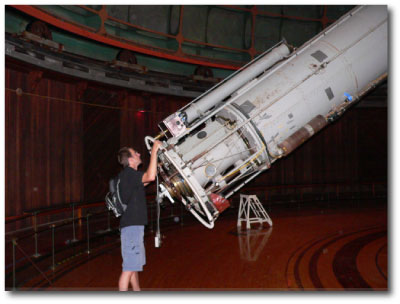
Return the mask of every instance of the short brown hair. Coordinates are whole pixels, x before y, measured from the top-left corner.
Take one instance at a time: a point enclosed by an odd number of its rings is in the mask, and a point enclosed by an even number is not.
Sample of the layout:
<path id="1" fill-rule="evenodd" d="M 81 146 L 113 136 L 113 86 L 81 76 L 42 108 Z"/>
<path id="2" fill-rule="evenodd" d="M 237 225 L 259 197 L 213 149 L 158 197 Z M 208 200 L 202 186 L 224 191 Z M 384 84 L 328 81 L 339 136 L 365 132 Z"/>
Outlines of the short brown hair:
<path id="1" fill-rule="evenodd" d="M 132 155 L 129 149 L 133 149 L 128 147 L 124 147 L 120 149 L 118 153 L 118 161 L 123 167 L 127 167 L 129 164 L 129 163 L 128 159 L 133 156 Z"/>

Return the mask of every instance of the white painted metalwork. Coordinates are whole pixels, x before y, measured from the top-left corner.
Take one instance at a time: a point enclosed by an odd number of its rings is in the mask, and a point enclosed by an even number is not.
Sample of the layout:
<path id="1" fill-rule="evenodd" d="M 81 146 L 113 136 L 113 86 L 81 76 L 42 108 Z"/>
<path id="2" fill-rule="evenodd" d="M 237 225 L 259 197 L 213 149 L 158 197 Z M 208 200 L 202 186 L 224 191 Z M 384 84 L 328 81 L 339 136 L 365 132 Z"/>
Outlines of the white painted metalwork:
<path id="1" fill-rule="evenodd" d="M 335 119 L 387 76 L 388 60 L 387 6 L 357 6 L 322 32 L 288 55 L 286 42 L 282 42 L 182 108 L 169 116 L 159 125 L 161 132 L 158 138 L 164 138 L 163 149 L 159 155 L 161 175 L 164 181 L 161 188 L 162 195 L 176 201 L 181 201 L 192 214 L 208 228 L 212 228 L 219 213 L 209 195 L 214 194 L 228 198 L 283 156 L 287 155 L 328 123 Z M 150 151 L 149 141 L 145 141 Z"/>
<path id="2" fill-rule="evenodd" d="M 272 227 L 273 223 L 267 212 L 266 212 L 256 195 L 248 195 L 240 194 L 240 204 L 239 208 L 237 226 L 241 228 L 242 222 L 246 222 L 246 229 L 250 229 L 252 223 L 257 223 L 262 224 L 266 222 Z"/>

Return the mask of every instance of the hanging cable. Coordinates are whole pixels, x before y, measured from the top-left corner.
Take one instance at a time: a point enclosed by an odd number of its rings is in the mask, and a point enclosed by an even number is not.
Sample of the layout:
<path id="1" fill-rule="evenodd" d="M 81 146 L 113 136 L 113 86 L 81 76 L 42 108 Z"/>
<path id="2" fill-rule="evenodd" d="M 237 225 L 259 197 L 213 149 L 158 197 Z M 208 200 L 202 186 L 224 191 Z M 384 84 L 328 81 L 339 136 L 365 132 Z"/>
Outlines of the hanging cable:
<path id="1" fill-rule="evenodd" d="M 156 185 L 157 189 L 156 196 L 157 219 L 156 224 L 157 222 L 156 230 L 155 243 L 155 247 L 158 248 L 161 246 L 161 242 L 160 225 L 160 204 L 162 199 L 159 195 L 159 183 L 158 174 L 156 174 Z"/>
<path id="2" fill-rule="evenodd" d="M 170 114 L 166 112 L 151 111 L 147 110 L 140 110 L 120 107 L 116 106 L 104 105 L 80 101 L 61 98 L 42 95 L 26 92 L 22 91 L 22 89 L 18 88 L 17 89 L 5 88 L 5 90 L 14 93 L 18 96 L 22 96 L 23 95 L 35 98 L 47 99 L 48 101 L 59 102 L 63 102 L 67 103 L 83 105 L 86 106 L 97 107 L 114 110 L 132 112 L 142 113 L 163 114 Z"/>

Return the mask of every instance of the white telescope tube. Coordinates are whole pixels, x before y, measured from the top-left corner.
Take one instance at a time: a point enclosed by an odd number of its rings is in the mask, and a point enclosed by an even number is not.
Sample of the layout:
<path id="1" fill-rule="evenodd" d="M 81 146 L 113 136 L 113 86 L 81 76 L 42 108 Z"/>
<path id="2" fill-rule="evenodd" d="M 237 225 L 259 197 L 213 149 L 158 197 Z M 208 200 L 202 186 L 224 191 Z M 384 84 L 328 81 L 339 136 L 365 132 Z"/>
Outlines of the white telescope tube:
<path id="1" fill-rule="evenodd" d="M 206 111 L 228 96 L 254 78 L 275 64 L 275 63 L 289 55 L 290 51 L 288 47 L 283 43 L 268 53 L 261 59 L 257 60 L 257 64 L 252 64 L 238 74 L 233 77 L 227 82 L 223 84 L 196 102 L 192 104 L 185 110 L 187 122 L 189 123 L 196 119 L 200 115 L 201 115 Z"/>
<path id="2" fill-rule="evenodd" d="M 301 144 L 332 121 L 336 119 L 362 96 L 387 76 L 388 62 L 388 20 L 387 6 L 358 6 L 285 58 L 281 63 L 276 62 L 268 69 L 268 64 L 261 66 L 268 56 L 279 56 L 275 53 L 280 47 L 275 48 L 251 62 L 229 78 L 179 111 L 178 116 L 186 112 L 189 123 L 186 130 L 164 142 L 164 150 L 160 155 L 163 184 L 163 191 L 180 200 L 202 224 L 211 229 L 219 214 L 225 209 L 213 198 L 212 194 L 227 198 L 268 168 L 281 157 L 289 154 Z M 146 137 L 146 146 L 150 147 L 151 140 Z M 217 106 L 228 97 L 223 106 Z"/>

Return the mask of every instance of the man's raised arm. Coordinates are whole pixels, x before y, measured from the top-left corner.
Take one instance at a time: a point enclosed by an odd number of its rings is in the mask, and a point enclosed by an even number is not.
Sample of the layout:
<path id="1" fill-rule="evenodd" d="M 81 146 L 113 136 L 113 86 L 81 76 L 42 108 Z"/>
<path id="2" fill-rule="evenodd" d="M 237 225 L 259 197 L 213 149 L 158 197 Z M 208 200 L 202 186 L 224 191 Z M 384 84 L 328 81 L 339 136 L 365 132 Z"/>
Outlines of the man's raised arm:
<path id="1" fill-rule="evenodd" d="M 155 180 L 157 172 L 157 152 L 159 148 L 160 148 L 162 144 L 159 140 L 155 140 L 153 145 L 152 148 L 150 162 L 147 170 L 146 171 L 143 175 L 142 180 L 143 184 L 146 186 L 151 182 Z"/>

